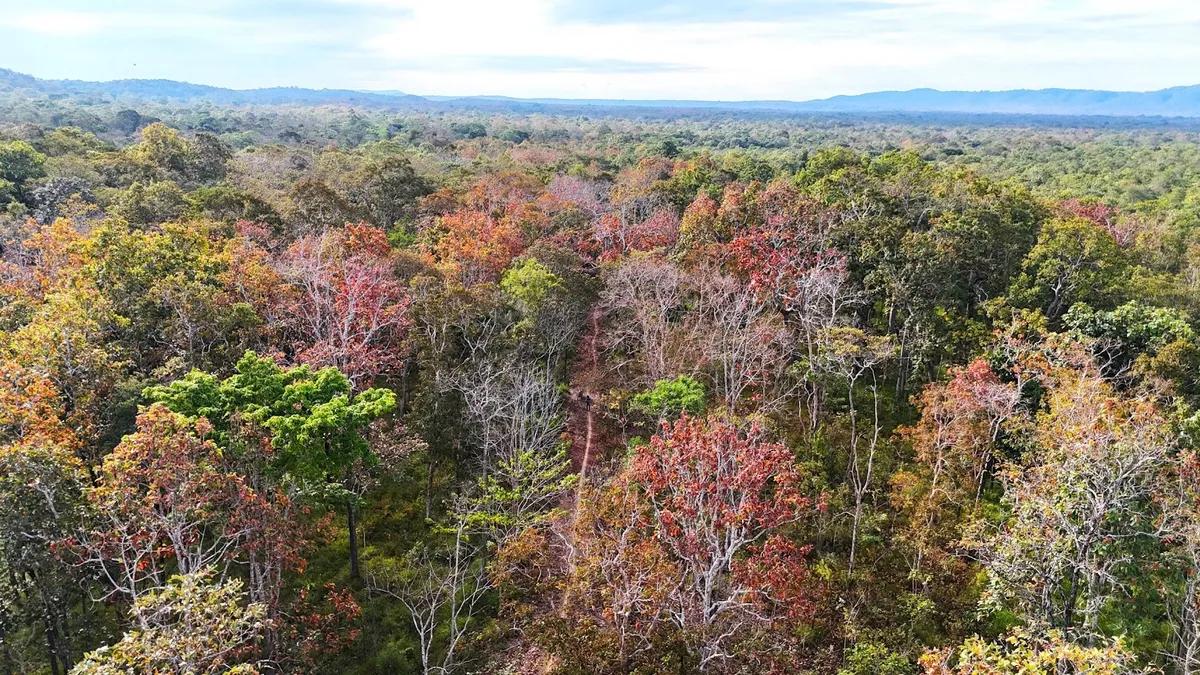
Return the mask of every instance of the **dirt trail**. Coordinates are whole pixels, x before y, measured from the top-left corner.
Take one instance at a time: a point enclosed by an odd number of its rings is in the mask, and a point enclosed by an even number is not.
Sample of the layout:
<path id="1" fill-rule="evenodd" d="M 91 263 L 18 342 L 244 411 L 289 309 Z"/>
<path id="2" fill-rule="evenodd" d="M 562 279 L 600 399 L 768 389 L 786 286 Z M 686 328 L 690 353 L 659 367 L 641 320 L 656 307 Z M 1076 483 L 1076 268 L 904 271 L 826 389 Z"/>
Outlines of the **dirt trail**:
<path id="1" fill-rule="evenodd" d="M 563 542 L 566 546 L 564 563 L 569 567 L 574 566 L 574 529 L 582 495 L 587 482 L 587 472 L 593 460 L 593 446 L 598 445 L 596 411 L 603 373 L 598 348 L 598 341 L 600 326 L 600 310 L 594 307 L 588 315 L 588 328 L 580 339 L 578 352 L 579 356 L 570 375 L 570 385 L 565 430 L 571 440 L 569 454 L 572 466 L 580 478 L 574 494 L 564 495 L 561 506 L 568 512 Z M 565 587 L 557 605 L 557 611 L 563 612 L 570 603 L 570 590 Z M 552 664 L 546 661 L 540 672 L 548 672 Z"/>
<path id="2" fill-rule="evenodd" d="M 587 345 L 583 371 L 579 373 L 577 381 L 580 387 L 577 398 L 582 400 L 586 421 L 586 431 L 584 435 L 582 454 L 575 463 L 582 483 L 585 478 L 591 457 L 595 423 L 595 402 L 596 394 L 594 390 L 600 378 L 597 345 L 599 329 L 599 309 L 593 309 L 588 316 L 589 328 L 588 333 L 583 337 Z"/>
<path id="3" fill-rule="evenodd" d="M 572 466 L 580 479 L 574 494 L 564 495 L 561 506 L 567 513 L 563 534 L 565 547 L 563 563 L 569 567 L 574 565 L 574 529 L 582 495 L 587 482 L 589 470 L 595 462 L 602 462 L 605 449 L 611 447 L 616 438 L 603 419 L 597 419 L 600 394 L 606 390 L 604 385 L 605 365 L 599 350 L 599 337 L 602 313 L 598 308 L 592 308 L 587 319 L 587 329 L 580 337 L 577 353 L 579 357 L 572 368 L 565 430 L 571 440 L 569 454 Z M 564 588 L 557 602 L 552 605 L 554 611 L 564 614 L 571 602 L 570 588 Z M 535 666 L 537 673 L 549 673 L 554 667 L 553 659 L 546 658 Z"/>
<path id="4" fill-rule="evenodd" d="M 588 330 L 580 337 L 580 357 L 571 376 L 570 399 L 567 406 L 566 430 L 571 439 L 570 458 L 574 469 L 580 476 L 582 485 L 592 460 L 595 441 L 596 413 L 598 386 L 602 375 L 597 345 L 599 329 L 599 310 L 593 309 L 588 316 Z"/>

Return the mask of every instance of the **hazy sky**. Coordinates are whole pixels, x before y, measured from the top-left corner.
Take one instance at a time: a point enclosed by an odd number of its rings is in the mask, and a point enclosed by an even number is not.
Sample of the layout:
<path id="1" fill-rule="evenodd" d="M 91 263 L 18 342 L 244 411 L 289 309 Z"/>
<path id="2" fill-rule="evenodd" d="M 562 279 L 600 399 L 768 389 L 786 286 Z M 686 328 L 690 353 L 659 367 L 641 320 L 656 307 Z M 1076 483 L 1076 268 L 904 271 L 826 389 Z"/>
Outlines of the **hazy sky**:
<path id="1" fill-rule="evenodd" d="M 421 94 L 489 94 L 607 98 L 804 99 L 892 88 L 993 89 L 1058 87 L 1145 90 L 1200 83 L 1200 0 L 617 0 L 191 0 L 0 0 L 0 66 L 43 77 L 80 79 L 165 78 L 240 88 L 282 85 L 406 91 Z"/>

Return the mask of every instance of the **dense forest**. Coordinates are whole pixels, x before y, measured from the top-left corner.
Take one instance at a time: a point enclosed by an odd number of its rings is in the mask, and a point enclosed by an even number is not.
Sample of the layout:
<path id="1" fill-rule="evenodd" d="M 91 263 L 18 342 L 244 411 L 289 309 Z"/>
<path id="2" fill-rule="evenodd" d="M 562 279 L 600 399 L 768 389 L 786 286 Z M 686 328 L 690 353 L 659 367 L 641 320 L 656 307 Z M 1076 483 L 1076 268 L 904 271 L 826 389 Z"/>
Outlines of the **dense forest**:
<path id="1" fill-rule="evenodd" d="M 1200 129 L 1190 122 L 959 116 L 823 116 L 645 111 L 396 110 L 27 97 L 0 95 L 0 673 L 721 674 L 938 675 L 1200 673 Z"/>

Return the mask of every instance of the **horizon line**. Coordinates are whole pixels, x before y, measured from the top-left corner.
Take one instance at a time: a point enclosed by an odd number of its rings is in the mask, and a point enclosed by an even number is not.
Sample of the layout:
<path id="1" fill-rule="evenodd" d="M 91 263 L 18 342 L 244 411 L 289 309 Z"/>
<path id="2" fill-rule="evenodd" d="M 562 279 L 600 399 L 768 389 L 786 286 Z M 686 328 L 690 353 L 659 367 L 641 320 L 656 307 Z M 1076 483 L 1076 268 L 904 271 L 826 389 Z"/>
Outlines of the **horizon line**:
<path id="1" fill-rule="evenodd" d="M 513 96 L 505 94 L 421 94 L 395 89 L 367 89 L 289 85 L 276 85 L 246 88 L 237 88 L 169 78 L 120 78 L 104 80 L 90 80 L 70 78 L 45 78 L 0 66 L 0 70 L 48 83 L 112 84 L 126 82 L 167 82 L 234 92 L 257 92 L 281 89 L 303 90 L 317 92 L 347 92 L 386 97 L 417 97 L 435 102 L 466 99 L 481 99 L 542 102 L 684 103 L 729 104 L 764 103 L 812 103 L 882 94 L 907 94 L 919 92 L 946 94 L 991 94 L 1069 92 L 1082 92 L 1116 94 L 1154 94 L 1180 89 L 1200 88 L 1200 82 L 1145 90 L 1096 89 L 1065 87 L 991 89 L 941 89 L 933 87 L 916 87 L 908 89 L 887 89 L 835 94 L 827 97 L 798 99 L 780 98 L 741 99 L 637 98 L 577 98 L 557 96 Z"/>

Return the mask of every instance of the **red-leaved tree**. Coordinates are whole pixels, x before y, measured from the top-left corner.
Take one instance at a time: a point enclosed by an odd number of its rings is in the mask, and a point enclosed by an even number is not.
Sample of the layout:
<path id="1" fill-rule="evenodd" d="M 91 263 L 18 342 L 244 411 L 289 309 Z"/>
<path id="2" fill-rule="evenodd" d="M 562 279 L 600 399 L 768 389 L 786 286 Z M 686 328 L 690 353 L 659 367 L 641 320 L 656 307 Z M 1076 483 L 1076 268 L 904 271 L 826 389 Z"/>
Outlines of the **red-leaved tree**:
<path id="1" fill-rule="evenodd" d="M 755 426 L 746 433 L 722 420 L 690 418 L 686 415 L 638 450 L 629 469 L 631 478 L 643 486 L 656 521 L 655 536 L 680 568 L 680 579 L 667 601 L 672 622 L 686 635 L 697 656 L 700 672 L 713 672 L 734 655 L 733 647 L 741 640 L 759 636 L 782 621 L 807 619 L 813 610 L 803 560 L 808 548 L 797 546 L 778 533 L 780 527 L 802 519 L 815 508 L 812 500 L 800 492 L 801 476 L 789 451 L 782 445 L 766 441 L 762 431 Z"/>
<path id="2" fill-rule="evenodd" d="M 144 410 L 137 419 L 137 432 L 129 435 L 105 459 L 96 485 L 84 493 L 97 516 L 95 528 L 78 543 L 83 557 L 108 584 L 109 594 L 133 601 L 150 591 L 163 588 L 172 573 L 188 574 L 212 567 L 223 576 L 249 539 L 254 526 L 240 516 L 245 511 L 253 510 L 254 492 L 246 489 L 242 477 L 224 468 L 221 452 L 212 441 L 202 439 L 210 427 L 203 418 L 193 424 L 158 403 Z"/>
<path id="3" fill-rule="evenodd" d="M 521 232 L 510 217 L 504 216 L 498 218 L 486 211 L 463 209 L 444 215 L 438 219 L 438 241 L 430 248 L 431 260 L 449 276 L 455 277 L 465 286 L 472 286 L 484 282 L 497 280 L 500 275 L 523 250 L 523 240 Z"/>
<path id="4" fill-rule="evenodd" d="M 984 359 L 978 359 L 963 368 L 950 368 L 948 381 L 928 384 L 912 401 L 922 416 L 914 426 L 899 428 L 898 433 L 912 444 L 916 462 L 911 470 L 898 472 L 891 477 L 893 504 L 909 515 L 901 539 L 911 548 L 908 557 L 914 590 L 929 593 L 970 579 L 964 572 L 962 557 L 955 554 L 955 547 L 962 536 L 962 527 L 977 507 L 987 473 L 991 470 L 997 441 L 1004 427 L 1020 415 L 1020 389 L 1016 384 L 1003 382 Z"/>
<path id="5" fill-rule="evenodd" d="M 843 314 L 860 300 L 851 282 L 847 256 L 829 245 L 832 215 L 821 206 L 784 193 L 764 195 L 764 222 L 750 228 L 731 242 L 730 248 L 740 268 L 749 278 L 750 288 L 775 301 L 797 334 L 799 348 L 809 369 L 804 382 L 804 403 L 810 430 L 815 431 L 820 423 L 825 395 L 816 370 L 826 331 L 844 322 Z"/>
<path id="6" fill-rule="evenodd" d="M 296 357 L 298 361 L 320 367 L 333 366 L 345 374 L 356 390 L 368 387 L 379 376 L 396 371 L 404 361 L 402 348 L 409 324 L 408 311 L 410 300 L 403 286 L 395 277 L 386 235 L 380 230 L 364 223 L 303 238 L 289 248 L 280 262 L 281 273 L 296 289 L 287 319 L 297 336 Z"/>
<path id="7" fill-rule="evenodd" d="M 602 250 L 601 259 L 613 260 L 631 251 L 651 251 L 658 248 L 668 248 L 674 246 L 679 237 L 680 220 L 677 214 L 667 207 L 658 206 L 642 208 L 648 213 L 641 213 L 634 209 L 618 209 L 604 215 L 596 222 L 594 235 Z"/>

